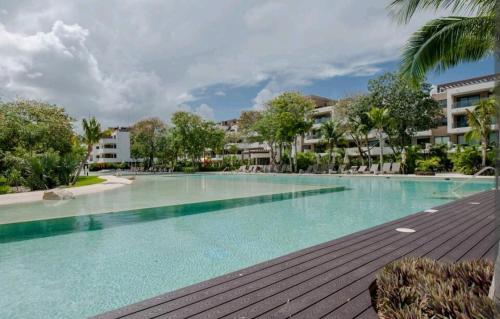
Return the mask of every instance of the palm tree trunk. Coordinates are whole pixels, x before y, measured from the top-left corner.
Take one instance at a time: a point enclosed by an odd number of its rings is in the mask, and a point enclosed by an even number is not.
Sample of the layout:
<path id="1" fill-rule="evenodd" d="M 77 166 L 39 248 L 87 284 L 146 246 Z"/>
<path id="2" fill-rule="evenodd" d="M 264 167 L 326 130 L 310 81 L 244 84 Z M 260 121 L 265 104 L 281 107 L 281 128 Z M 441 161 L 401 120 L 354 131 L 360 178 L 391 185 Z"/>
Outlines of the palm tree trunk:
<path id="1" fill-rule="evenodd" d="M 485 167 L 486 165 L 487 148 L 487 143 L 483 138 L 483 141 L 481 143 L 482 161 L 482 165 L 480 166 Z"/>
<path id="2" fill-rule="evenodd" d="M 92 146 L 89 146 L 87 149 L 87 153 L 85 159 L 81 161 L 78 169 L 71 183 L 71 185 L 75 185 L 76 182 L 79 176 L 84 165 L 88 160 L 90 156 L 92 150 Z"/>
<path id="3" fill-rule="evenodd" d="M 329 144 L 329 154 L 328 163 L 330 166 L 332 159 L 333 148 L 331 144 Z"/>
<path id="4" fill-rule="evenodd" d="M 365 141 L 367 149 L 368 159 L 368 165 L 371 170 L 372 161 L 371 154 L 371 150 L 369 146 L 368 135 L 365 135 Z"/>
<path id="5" fill-rule="evenodd" d="M 380 164 L 382 167 L 383 163 L 383 140 L 382 133 L 378 133 L 380 134 L 379 137 L 380 156 Z"/>

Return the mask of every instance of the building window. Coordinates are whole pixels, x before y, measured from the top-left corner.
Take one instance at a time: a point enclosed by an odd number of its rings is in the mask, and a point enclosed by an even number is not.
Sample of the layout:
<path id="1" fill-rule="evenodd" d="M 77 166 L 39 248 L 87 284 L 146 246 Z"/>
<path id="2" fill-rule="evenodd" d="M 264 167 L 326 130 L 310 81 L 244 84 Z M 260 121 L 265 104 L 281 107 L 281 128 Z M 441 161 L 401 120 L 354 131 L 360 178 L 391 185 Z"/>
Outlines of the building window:
<path id="1" fill-rule="evenodd" d="M 112 153 L 105 153 L 104 155 L 103 153 L 103 158 L 116 158 L 116 154 Z"/>
<path id="2" fill-rule="evenodd" d="M 461 128 L 468 127 L 468 124 L 466 115 L 459 115 L 454 117 L 454 124 L 455 122 L 454 128 Z"/>
<path id="3" fill-rule="evenodd" d="M 459 108 L 473 106 L 478 104 L 480 100 L 480 96 L 479 94 L 475 94 L 477 95 L 465 96 L 456 98 L 456 100 L 454 104 L 454 108 Z"/>
<path id="4" fill-rule="evenodd" d="M 314 118 L 314 123 L 316 124 L 320 124 L 328 121 L 332 119 L 331 118 L 330 116 L 321 116 L 323 117 L 318 117 Z"/>
<path id="5" fill-rule="evenodd" d="M 489 140 L 490 145 L 497 146 L 499 145 L 499 132 L 497 131 L 495 131 L 490 133 Z"/>
<path id="6" fill-rule="evenodd" d="M 419 145 L 423 147 L 425 147 L 425 145 L 430 143 L 430 137 L 426 138 L 418 138 L 417 141 L 417 145 Z"/>
<path id="7" fill-rule="evenodd" d="M 104 144 L 104 148 L 111 149 L 116 149 L 116 144 Z"/>
<path id="8" fill-rule="evenodd" d="M 448 123 L 447 119 L 448 119 L 446 115 L 444 115 L 440 118 L 439 125 L 440 126 L 447 126 Z"/>
<path id="9" fill-rule="evenodd" d="M 99 146 L 97 144 L 96 149 L 99 149 Z"/>
<path id="10" fill-rule="evenodd" d="M 445 100 L 439 100 L 437 101 L 441 108 L 447 108 L 447 99 L 443 99 Z"/>
<path id="11" fill-rule="evenodd" d="M 465 135 L 463 134 L 459 134 L 461 135 L 457 135 L 457 144 L 461 145 L 465 145 L 467 144 L 465 139 Z"/>
<path id="12" fill-rule="evenodd" d="M 448 144 L 450 141 L 450 137 L 448 136 L 436 136 L 434 139 L 434 143 L 437 144 Z"/>

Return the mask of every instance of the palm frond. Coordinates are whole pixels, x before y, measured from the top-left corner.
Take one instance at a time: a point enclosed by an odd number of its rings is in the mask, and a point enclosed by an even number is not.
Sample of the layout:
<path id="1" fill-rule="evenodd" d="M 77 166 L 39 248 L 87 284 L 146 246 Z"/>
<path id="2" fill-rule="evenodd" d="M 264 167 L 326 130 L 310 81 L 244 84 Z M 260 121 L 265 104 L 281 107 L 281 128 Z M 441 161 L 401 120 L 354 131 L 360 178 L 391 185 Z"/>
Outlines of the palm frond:
<path id="1" fill-rule="evenodd" d="M 495 43 L 495 16 L 480 16 L 478 17 L 448 17 L 431 20 L 420 29 L 412 35 L 403 50 L 402 69 L 402 73 L 407 76 L 415 83 L 417 83 L 424 79 L 426 72 L 432 69 L 440 72 L 464 62 L 476 61 L 492 53 Z"/>
<path id="2" fill-rule="evenodd" d="M 392 0 L 388 7 L 391 13 L 396 20 L 401 23 L 408 23 L 416 12 L 420 10 L 432 10 L 436 11 L 440 9 L 449 10 L 454 13 L 461 13 L 466 15 L 470 14 L 485 15 L 492 15 L 495 9 L 495 0 Z"/>

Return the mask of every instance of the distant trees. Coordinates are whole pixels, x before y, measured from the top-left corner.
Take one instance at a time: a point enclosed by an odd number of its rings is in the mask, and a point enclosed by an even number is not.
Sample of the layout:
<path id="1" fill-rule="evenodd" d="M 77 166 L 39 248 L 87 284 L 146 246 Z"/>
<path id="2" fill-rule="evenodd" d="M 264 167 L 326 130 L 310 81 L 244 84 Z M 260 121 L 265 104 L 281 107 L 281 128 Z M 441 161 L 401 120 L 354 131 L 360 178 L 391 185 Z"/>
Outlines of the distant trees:
<path id="1" fill-rule="evenodd" d="M 148 118 L 140 121 L 134 124 L 131 130 L 131 153 L 134 158 L 141 158 L 145 169 L 148 169 L 154 166 L 154 159 L 160 155 L 160 144 L 163 145 L 167 127 L 165 123 L 160 118 L 154 117 L 156 118 Z"/>
<path id="2" fill-rule="evenodd" d="M 297 170 L 296 157 L 298 150 L 298 137 L 303 136 L 311 129 L 313 122 L 310 117 L 311 113 L 314 108 L 313 101 L 296 92 L 285 92 L 266 103 L 264 110 L 258 120 L 254 123 L 253 128 L 261 139 L 267 141 L 271 148 L 272 160 L 276 162 L 275 150 L 278 149 L 280 155 L 286 154 L 295 172 Z M 292 146 L 295 150 L 294 156 L 292 153 Z"/>
<path id="3" fill-rule="evenodd" d="M 436 127 L 443 116 L 441 107 L 430 95 L 431 84 L 423 83 L 416 88 L 411 82 L 400 74 L 396 73 L 387 73 L 368 82 L 368 99 L 370 106 L 386 108 L 392 121 L 392 127 L 386 129 L 390 145 L 396 154 L 400 152 L 402 146 L 411 144 L 412 139 L 417 132 Z"/>
<path id="4" fill-rule="evenodd" d="M 143 165 L 146 170 L 157 164 L 175 166 L 179 159 L 187 159 L 195 166 L 199 165 L 200 161 L 204 156 L 206 151 L 212 151 L 219 154 L 224 153 L 225 137 L 225 132 L 219 128 L 212 122 L 203 120 L 200 116 L 187 112 L 177 112 L 172 115 L 171 121 L 172 126 L 168 127 L 166 123 L 158 118 L 151 118 L 139 121 L 132 127 L 131 136 L 131 152 L 134 157 L 142 160 Z"/>

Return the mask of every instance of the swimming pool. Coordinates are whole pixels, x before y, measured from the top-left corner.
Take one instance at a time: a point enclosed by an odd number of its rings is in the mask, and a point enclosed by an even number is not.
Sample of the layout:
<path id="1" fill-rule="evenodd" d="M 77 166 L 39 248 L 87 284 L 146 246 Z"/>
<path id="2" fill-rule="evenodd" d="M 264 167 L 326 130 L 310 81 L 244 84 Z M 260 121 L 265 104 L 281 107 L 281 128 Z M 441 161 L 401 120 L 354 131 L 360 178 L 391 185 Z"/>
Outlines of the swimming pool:
<path id="1" fill-rule="evenodd" d="M 0 294 L 0 318 L 83 318 L 150 297 L 341 236 L 453 200 L 450 191 L 458 183 L 453 181 L 394 178 L 316 176 L 224 175 L 197 175 L 193 176 L 140 176 L 133 185 L 105 193 L 86 196 L 62 203 L 35 203 L 0 207 L 0 239 L 0 282 L 3 288 Z M 477 181 L 466 184 L 460 192 L 466 194 L 489 189 L 494 185 L 489 181 Z M 41 220 L 47 216 L 59 219 Z M 26 222 L 32 218 L 39 221 Z"/>

